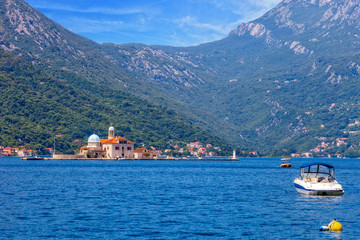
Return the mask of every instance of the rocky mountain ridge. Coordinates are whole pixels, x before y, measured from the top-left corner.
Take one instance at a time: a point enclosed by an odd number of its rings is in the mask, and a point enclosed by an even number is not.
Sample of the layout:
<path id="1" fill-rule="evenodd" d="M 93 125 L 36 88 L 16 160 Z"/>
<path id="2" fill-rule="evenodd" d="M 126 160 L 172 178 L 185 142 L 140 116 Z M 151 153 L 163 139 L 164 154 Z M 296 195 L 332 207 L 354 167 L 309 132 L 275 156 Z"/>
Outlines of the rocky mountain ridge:
<path id="1" fill-rule="evenodd" d="M 148 45 L 138 49 L 132 48 L 127 48 L 119 45 L 111 44 L 105 44 L 103 52 L 107 58 L 111 60 L 114 64 L 118 65 L 127 70 L 136 74 L 141 73 L 147 76 L 150 82 L 155 81 L 163 84 L 172 83 L 176 85 L 182 85 L 186 87 L 199 86 L 205 82 L 195 74 L 189 67 L 196 69 L 200 66 L 187 59 L 187 52 L 181 52 L 174 54 L 167 54 L 164 50 L 151 48 Z M 114 48 L 117 55 L 121 61 L 114 56 Z M 166 86 L 170 88 L 174 86 Z"/>
<path id="2" fill-rule="evenodd" d="M 66 40 L 65 33 L 72 34 L 70 31 L 64 30 L 57 24 L 53 22 L 44 21 L 44 17 L 41 13 L 27 5 L 25 2 L 20 1 L 6 0 L 4 8 L 5 14 L 7 17 L 6 21 L 9 21 L 8 25 L 12 31 L 7 31 L 6 34 L 10 34 L 14 35 L 16 33 L 24 38 L 27 37 L 33 43 L 26 46 L 28 52 L 37 52 L 36 49 L 43 51 L 50 47 L 54 48 L 55 45 L 59 48 L 51 50 L 55 52 L 59 50 L 65 54 L 77 59 L 85 58 L 84 52 L 77 46 Z M 5 42 L 5 39 L 1 38 L 1 47 L 5 50 L 12 51 L 24 48 L 20 41 L 21 41 L 19 36 L 10 36 L 13 37 L 12 42 Z M 2 31 L 2 36 L 5 36 L 5 30 L 3 26 Z M 31 56 L 37 58 L 36 54 Z M 77 35 L 73 34 L 73 38 Z"/>
<path id="3" fill-rule="evenodd" d="M 351 85 L 357 89 L 356 81 L 359 76 L 359 63 L 358 59 L 359 47 L 359 8 L 360 2 L 356 0 L 334 1 L 297 0 L 293 1 L 284 1 L 260 18 L 248 23 L 242 24 L 231 32 L 228 38 L 216 42 L 188 48 L 173 48 L 157 46 L 146 46 L 153 49 L 162 50 L 165 54 L 175 56 L 181 52 L 191 64 L 186 66 L 204 81 L 199 85 L 193 85 L 198 89 L 192 92 L 185 88 L 177 89 L 176 98 L 181 101 L 193 100 L 190 104 L 219 117 L 212 122 L 219 122 L 217 132 L 223 131 L 221 126 L 225 126 L 235 135 L 238 142 L 244 139 L 252 139 L 256 138 L 260 141 L 271 142 L 266 136 L 271 136 L 276 140 L 274 144 L 291 142 L 314 131 L 322 133 L 321 117 L 315 117 L 321 109 L 328 109 L 336 98 L 342 102 L 337 103 L 342 106 L 355 91 L 351 91 L 338 95 L 337 91 L 348 91 Z M 244 109 L 251 109 L 264 113 L 251 119 L 253 112 L 244 113 Z M 164 78 L 162 83 L 167 86 L 177 81 Z M 149 81 L 154 81 L 154 77 L 143 72 Z M 160 91 L 169 92 L 160 85 L 155 85 Z M 283 132 L 283 138 L 278 134 L 274 137 L 275 132 Z M 182 97 L 185 91 L 187 98 Z M 352 104 L 357 105 L 357 99 Z M 170 91 L 169 95 L 176 93 Z M 148 60 L 153 56 L 148 55 Z M 249 104 L 248 98 L 252 99 Z M 214 97 L 216 102 L 214 107 Z"/>

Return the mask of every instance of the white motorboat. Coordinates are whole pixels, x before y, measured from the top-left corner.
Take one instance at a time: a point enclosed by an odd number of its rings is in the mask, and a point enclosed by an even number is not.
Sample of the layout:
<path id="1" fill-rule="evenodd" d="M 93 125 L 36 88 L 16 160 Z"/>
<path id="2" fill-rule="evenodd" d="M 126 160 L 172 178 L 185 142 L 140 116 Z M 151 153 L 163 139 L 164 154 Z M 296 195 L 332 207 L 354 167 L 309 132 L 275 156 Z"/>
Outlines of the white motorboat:
<path id="1" fill-rule="evenodd" d="M 335 176 L 335 172 L 334 167 L 328 164 L 322 163 L 308 163 L 310 164 L 305 164 L 300 167 L 300 175 L 294 180 L 294 184 L 296 189 L 299 193 L 310 195 L 333 195 L 331 196 L 339 195 L 343 195 L 344 193 L 342 186 L 336 181 Z"/>

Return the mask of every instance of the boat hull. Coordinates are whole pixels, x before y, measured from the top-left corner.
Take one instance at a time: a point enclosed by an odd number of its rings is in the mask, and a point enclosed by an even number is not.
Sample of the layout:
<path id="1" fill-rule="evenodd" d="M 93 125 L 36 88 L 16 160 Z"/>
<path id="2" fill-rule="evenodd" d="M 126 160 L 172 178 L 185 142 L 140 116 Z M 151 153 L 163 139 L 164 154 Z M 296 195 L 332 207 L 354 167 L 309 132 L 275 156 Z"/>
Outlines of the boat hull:
<path id="1" fill-rule="evenodd" d="M 297 191 L 298 192 L 302 194 L 309 195 L 331 196 L 340 196 L 344 194 L 344 192 L 340 184 L 336 183 L 324 184 L 308 183 L 306 183 L 296 182 L 295 180 L 294 184 Z"/>
<path id="2" fill-rule="evenodd" d="M 284 168 L 288 168 L 292 167 L 292 164 L 290 163 L 285 163 L 281 164 L 281 167 Z"/>

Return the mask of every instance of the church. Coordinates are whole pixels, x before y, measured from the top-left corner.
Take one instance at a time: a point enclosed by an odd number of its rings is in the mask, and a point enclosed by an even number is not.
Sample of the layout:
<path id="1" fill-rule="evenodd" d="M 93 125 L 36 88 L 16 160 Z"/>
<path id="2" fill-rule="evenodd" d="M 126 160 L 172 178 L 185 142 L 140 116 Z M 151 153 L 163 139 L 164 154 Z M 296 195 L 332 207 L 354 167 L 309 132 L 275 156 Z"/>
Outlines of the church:
<path id="1" fill-rule="evenodd" d="M 80 148 L 80 154 L 86 158 L 96 158 L 117 159 L 121 158 L 128 159 L 132 159 L 134 156 L 134 143 L 122 137 L 115 137 L 115 129 L 111 126 L 108 131 L 108 139 L 101 139 L 95 134 L 91 135 L 88 140 L 88 145 Z"/>

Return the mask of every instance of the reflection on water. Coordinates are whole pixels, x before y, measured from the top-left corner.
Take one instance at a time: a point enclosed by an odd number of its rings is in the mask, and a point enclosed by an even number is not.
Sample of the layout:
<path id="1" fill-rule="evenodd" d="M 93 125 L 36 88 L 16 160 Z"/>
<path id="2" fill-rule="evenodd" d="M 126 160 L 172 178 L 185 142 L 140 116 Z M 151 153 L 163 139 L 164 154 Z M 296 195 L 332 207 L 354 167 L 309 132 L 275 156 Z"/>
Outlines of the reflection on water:
<path id="1" fill-rule="evenodd" d="M 306 195 L 298 194 L 298 199 L 300 199 L 304 201 L 316 201 L 317 203 L 322 202 L 326 202 L 331 201 L 329 202 L 340 203 L 343 198 L 343 196 L 330 196 L 312 195 Z"/>

